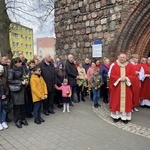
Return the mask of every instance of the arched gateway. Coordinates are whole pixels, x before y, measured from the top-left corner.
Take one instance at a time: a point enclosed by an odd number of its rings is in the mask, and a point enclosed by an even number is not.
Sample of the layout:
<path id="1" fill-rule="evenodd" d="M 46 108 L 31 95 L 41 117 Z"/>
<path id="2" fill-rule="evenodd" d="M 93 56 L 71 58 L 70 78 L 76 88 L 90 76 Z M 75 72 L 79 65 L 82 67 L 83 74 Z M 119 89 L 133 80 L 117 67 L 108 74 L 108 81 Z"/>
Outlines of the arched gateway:
<path id="1" fill-rule="evenodd" d="M 133 53 L 138 53 L 141 57 L 146 56 L 144 57 L 150 56 L 150 1 L 148 0 L 142 0 L 136 8 L 130 16 L 127 21 L 119 35 L 117 37 L 112 43 L 114 46 L 114 48 L 112 49 L 110 48 L 114 54 L 116 49 L 130 54 Z"/>
<path id="2" fill-rule="evenodd" d="M 92 48 L 91 43 L 97 40 L 101 40 L 103 44 L 103 57 L 107 56 L 114 60 L 119 52 L 125 52 L 129 54 L 138 53 L 141 57 L 150 55 L 150 4 L 149 0 L 108 0 L 82 0 L 78 1 L 74 0 L 55 0 L 55 21 L 56 43 L 56 55 L 64 59 L 70 53 L 74 54 L 75 58 L 79 59 L 83 59 L 86 57 L 92 58 Z"/>

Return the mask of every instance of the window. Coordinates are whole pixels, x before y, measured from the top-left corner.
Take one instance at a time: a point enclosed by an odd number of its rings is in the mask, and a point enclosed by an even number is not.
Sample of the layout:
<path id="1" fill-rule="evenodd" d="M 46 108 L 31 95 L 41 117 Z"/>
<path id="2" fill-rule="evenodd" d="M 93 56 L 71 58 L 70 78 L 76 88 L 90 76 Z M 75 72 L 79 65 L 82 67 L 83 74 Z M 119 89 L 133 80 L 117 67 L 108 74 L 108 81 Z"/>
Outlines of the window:
<path id="1" fill-rule="evenodd" d="M 16 44 L 17 48 L 19 45 L 18 41 Z"/>
<path id="2" fill-rule="evenodd" d="M 42 50 L 39 50 L 39 54 L 42 54 Z"/>
<path id="3" fill-rule="evenodd" d="M 18 30 L 18 26 L 16 25 L 15 29 Z"/>
<path id="4" fill-rule="evenodd" d="M 19 35 L 16 33 L 12 33 L 12 37 L 15 38 L 19 38 Z"/>
<path id="5" fill-rule="evenodd" d="M 15 47 L 15 42 L 12 42 L 12 46 Z"/>

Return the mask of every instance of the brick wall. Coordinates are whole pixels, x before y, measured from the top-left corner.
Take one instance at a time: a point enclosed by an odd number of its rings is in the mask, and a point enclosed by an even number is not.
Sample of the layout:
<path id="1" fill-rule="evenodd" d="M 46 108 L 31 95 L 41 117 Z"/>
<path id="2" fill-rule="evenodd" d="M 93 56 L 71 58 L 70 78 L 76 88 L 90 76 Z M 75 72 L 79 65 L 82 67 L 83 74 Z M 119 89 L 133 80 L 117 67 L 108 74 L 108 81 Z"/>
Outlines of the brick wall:
<path id="1" fill-rule="evenodd" d="M 91 42 L 98 40 L 102 40 L 103 46 L 103 57 L 107 56 L 108 57 L 113 60 L 117 55 L 121 51 L 129 53 L 133 53 L 135 52 L 141 55 L 146 55 L 148 50 L 149 37 L 146 32 L 150 31 L 148 25 L 150 22 L 148 18 L 147 25 L 144 25 L 146 21 L 144 21 L 149 15 L 149 0 L 77 0 L 55 0 L 55 22 L 56 44 L 56 55 L 62 59 L 66 59 L 68 54 L 71 53 L 75 56 L 75 59 L 82 60 L 86 57 L 92 58 L 92 47 Z M 144 48 L 140 44 L 139 40 L 144 40 L 145 44 L 146 44 Z M 137 44 L 143 50 L 136 49 Z M 138 35 L 138 32 L 143 26 L 144 28 Z M 136 42 L 135 46 L 135 37 L 138 37 Z"/>

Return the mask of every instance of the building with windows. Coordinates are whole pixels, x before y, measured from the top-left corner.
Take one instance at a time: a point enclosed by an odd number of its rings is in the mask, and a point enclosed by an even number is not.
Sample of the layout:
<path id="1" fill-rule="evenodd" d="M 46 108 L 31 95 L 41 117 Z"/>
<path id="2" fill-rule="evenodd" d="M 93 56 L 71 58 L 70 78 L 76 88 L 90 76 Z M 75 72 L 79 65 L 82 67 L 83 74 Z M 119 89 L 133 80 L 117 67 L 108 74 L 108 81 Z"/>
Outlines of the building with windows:
<path id="1" fill-rule="evenodd" d="M 55 52 L 56 54 L 55 49 L 55 38 L 53 37 L 45 37 L 43 38 L 37 38 L 36 42 L 37 44 L 37 56 L 40 60 L 43 59 L 44 55 L 46 54 L 50 54 L 53 59 L 55 58 Z"/>
<path id="2" fill-rule="evenodd" d="M 10 36 L 9 34 L 10 40 L 10 44 L 13 55 L 13 57 L 19 56 L 18 55 L 18 53 L 23 53 L 26 59 L 29 60 L 33 59 L 34 54 L 33 37 L 33 29 L 29 28 L 19 24 L 20 23 L 12 23 L 10 26 Z"/>

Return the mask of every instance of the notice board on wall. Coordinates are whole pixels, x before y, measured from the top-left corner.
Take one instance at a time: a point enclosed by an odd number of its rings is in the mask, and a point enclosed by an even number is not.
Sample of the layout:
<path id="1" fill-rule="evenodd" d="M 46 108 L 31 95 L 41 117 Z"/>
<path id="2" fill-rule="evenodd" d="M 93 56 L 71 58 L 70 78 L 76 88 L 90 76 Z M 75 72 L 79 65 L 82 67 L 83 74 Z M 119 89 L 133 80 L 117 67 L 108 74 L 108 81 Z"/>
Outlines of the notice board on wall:
<path id="1" fill-rule="evenodd" d="M 92 44 L 92 56 L 93 58 L 98 57 L 102 57 L 102 41 L 93 41 Z"/>

